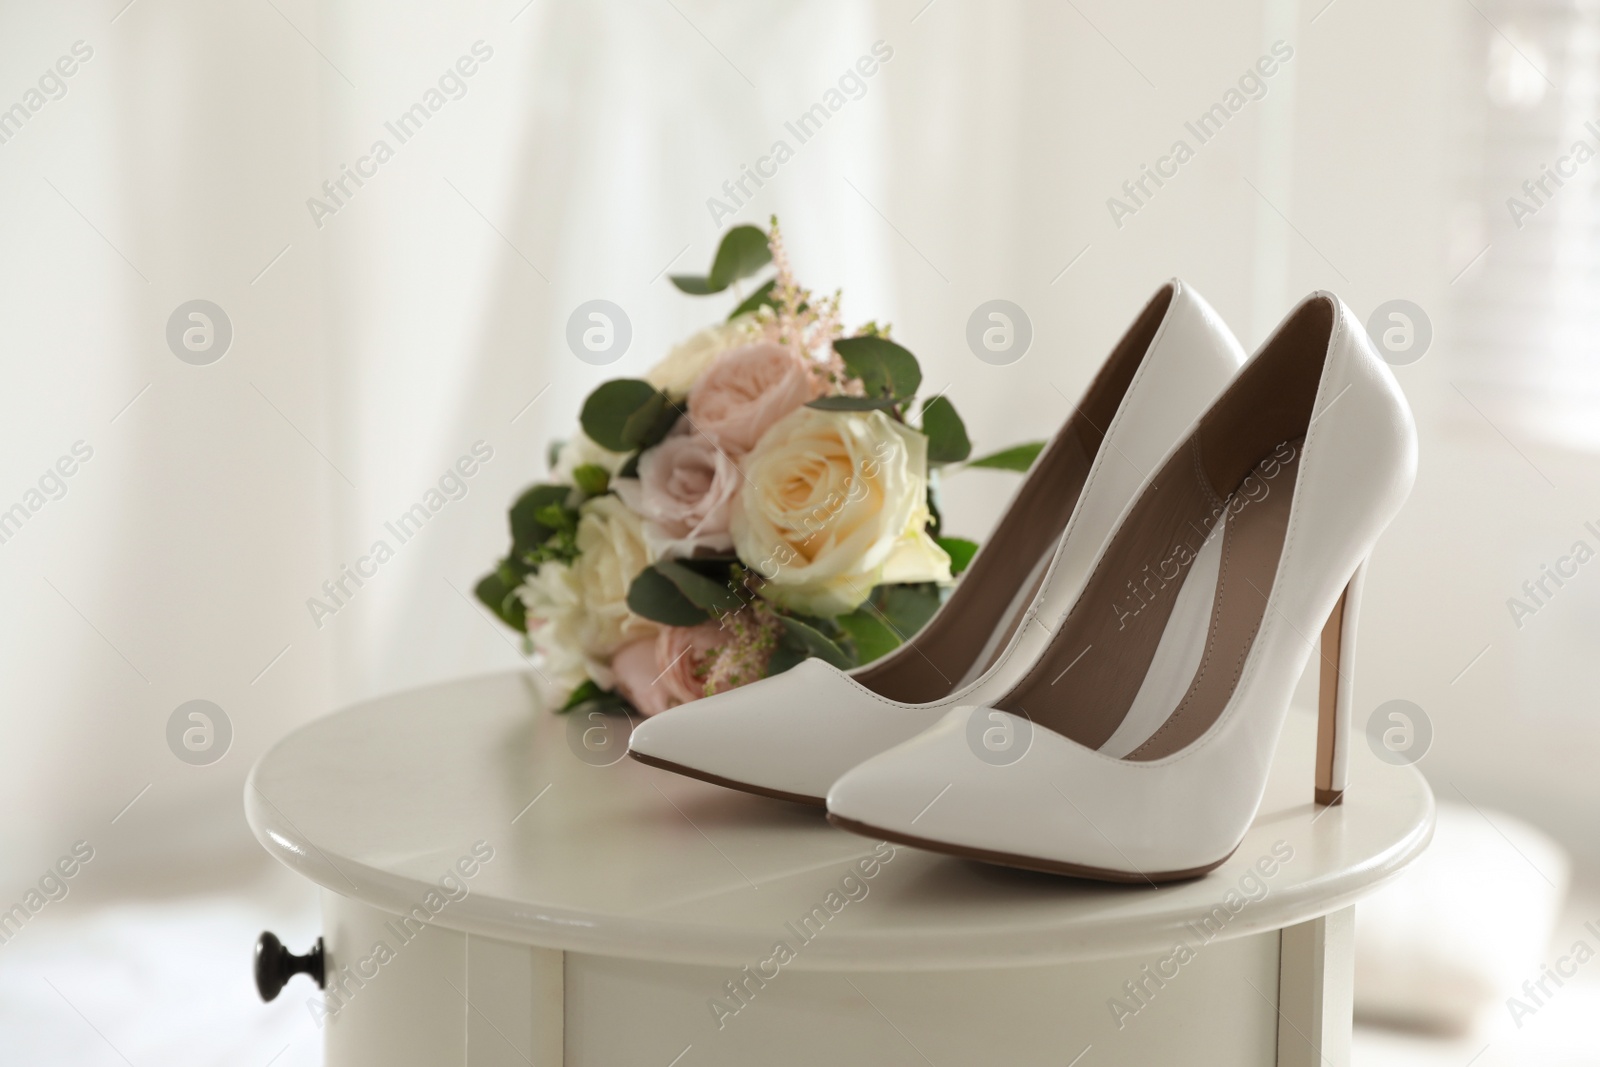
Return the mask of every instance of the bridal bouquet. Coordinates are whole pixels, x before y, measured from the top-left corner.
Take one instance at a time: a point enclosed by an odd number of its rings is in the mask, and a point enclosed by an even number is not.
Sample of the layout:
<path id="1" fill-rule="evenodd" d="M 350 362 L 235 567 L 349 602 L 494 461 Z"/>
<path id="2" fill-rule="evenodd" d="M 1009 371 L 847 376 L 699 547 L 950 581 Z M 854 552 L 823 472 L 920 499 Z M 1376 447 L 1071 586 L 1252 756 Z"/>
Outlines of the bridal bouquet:
<path id="1" fill-rule="evenodd" d="M 642 379 L 609 380 L 590 393 L 581 410 L 581 432 L 551 447 L 551 481 L 528 488 L 510 509 L 511 551 L 476 587 L 476 595 L 537 654 L 546 676 L 566 692 L 563 709 L 636 710 L 646 715 L 780 672 L 812 655 L 845 669 L 889 653 L 918 630 L 938 608 L 942 594 L 978 549 L 973 541 L 943 535 L 935 491 L 937 467 L 966 460 L 972 447 L 954 406 L 943 394 L 915 403 L 922 373 L 914 356 L 874 322 L 848 332 L 840 321 L 839 294 L 819 296 L 796 284 L 775 218 L 769 233 L 745 224 L 725 234 L 708 275 L 672 277 L 678 289 L 697 296 L 724 292 L 772 268 L 772 276 L 740 301 L 727 318 L 680 343 Z M 1024 471 L 1041 445 L 1029 443 L 967 464 Z"/>

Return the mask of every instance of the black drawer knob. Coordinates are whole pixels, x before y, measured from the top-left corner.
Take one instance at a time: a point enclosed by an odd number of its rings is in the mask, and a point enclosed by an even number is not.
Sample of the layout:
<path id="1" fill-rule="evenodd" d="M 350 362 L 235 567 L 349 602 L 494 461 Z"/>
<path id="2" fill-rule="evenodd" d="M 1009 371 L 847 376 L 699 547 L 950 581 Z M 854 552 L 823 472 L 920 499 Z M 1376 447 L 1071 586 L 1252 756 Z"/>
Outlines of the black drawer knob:
<path id="1" fill-rule="evenodd" d="M 304 955 L 298 956 L 290 952 L 272 932 L 263 932 L 258 939 L 255 950 L 254 971 L 257 988 L 264 1001 L 273 1001 L 293 974 L 305 973 L 311 976 L 320 988 L 325 986 L 323 938 L 319 937 L 314 947 Z"/>

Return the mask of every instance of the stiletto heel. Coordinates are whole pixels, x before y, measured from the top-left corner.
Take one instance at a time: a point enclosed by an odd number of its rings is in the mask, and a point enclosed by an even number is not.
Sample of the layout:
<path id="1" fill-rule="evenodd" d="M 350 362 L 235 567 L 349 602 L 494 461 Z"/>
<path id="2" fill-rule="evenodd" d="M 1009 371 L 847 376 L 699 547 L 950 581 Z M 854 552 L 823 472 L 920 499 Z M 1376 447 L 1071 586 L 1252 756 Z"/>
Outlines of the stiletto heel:
<path id="1" fill-rule="evenodd" d="M 1348 747 L 1352 719 L 1355 631 L 1366 564 L 1364 560 L 1351 578 L 1329 616 L 1321 634 L 1317 750 L 1315 772 L 1315 803 L 1320 806 L 1341 804 L 1347 781 Z"/>

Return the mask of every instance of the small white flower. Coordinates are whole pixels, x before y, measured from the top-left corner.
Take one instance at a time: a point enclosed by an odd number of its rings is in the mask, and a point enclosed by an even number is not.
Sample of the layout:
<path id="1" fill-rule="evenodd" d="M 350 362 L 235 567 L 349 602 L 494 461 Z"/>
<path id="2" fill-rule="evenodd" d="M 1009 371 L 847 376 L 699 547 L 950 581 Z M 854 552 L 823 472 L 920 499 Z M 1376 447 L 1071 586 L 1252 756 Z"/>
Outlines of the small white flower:
<path id="1" fill-rule="evenodd" d="M 556 682 L 570 689 L 587 677 L 608 690 L 615 682 L 608 662 L 618 649 L 632 641 L 656 635 L 660 626 L 629 611 L 625 600 L 633 579 L 655 559 L 643 535 L 641 519 L 612 494 L 591 499 L 582 505 L 576 535 L 579 557 L 570 564 L 547 562 L 526 579 L 518 592 L 527 608 L 530 636 Z"/>

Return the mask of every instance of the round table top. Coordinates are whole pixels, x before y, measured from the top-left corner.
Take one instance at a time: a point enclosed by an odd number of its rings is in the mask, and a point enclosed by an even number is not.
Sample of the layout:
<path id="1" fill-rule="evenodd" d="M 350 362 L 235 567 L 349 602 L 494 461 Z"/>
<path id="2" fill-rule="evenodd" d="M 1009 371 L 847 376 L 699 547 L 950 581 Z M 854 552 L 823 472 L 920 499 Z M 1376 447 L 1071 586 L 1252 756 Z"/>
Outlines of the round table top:
<path id="1" fill-rule="evenodd" d="M 1292 711 L 1258 818 L 1234 856 L 1206 877 L 1156 888 L 1106 884 L 1016 871 L 902 847 L 874 865 L 874 841 L 831 827 L 819 810 L 737 792 L 649 767 L 624 757 L 626 724 L 583 736 L 595 723 L 550 714 L 530 673 L 510 671 L 375 698 L 309 724 L 281 740 L 254 767 L 245 790 L 246 817 L 259 840 L 280 861 L 333 892 L 400 914 L 422 905 L 439 926 L 513 942 L 633 959 L 741 966 L 770 957 L 779 940 L 800 948 L 790 966 L 811 970 L 934 970 L 1034 964 L 1166 950 L 1215 930 L 1230 938 L 1298 923 L 1343 907 L 1390 878 L 1427 846 L 1433 826 L 1433 795 L 1416 769 L 1383 764 L 1357 739 L 1345 803 L 1321 810 L 1311 803 L 1314 717 Z"/>

